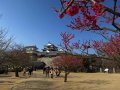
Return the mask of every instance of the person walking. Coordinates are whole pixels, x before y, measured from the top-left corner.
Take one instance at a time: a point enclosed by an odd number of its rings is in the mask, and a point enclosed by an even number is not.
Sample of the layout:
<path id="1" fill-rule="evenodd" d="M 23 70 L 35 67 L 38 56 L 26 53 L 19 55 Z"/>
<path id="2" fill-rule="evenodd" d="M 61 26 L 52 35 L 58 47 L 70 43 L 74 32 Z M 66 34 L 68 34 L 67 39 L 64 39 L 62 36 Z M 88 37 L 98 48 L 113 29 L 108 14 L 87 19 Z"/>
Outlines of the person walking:
<path id="1" fill-rule="evenodd" d="M 33 68 L 31 67 L 29 67 L 28 70 L 28 75 L 31 76 L 33 72 Z"/>
<path id="2" fill-rule="evenodd" d="M 51 77 L 53 80 L 54 71 L 53 67 L 52 69 L 51 67 L 50 72 Z"/>
<path id="3" fill-rule="evenodd" d="M 46 67 L 45 74 L 46 72 L 46 77 L 49 77 L 50 67 L 48 67 L 50 66 Z"/>
<path id="4" fill-rule="evenodd" d="M 26 68 L 23 68 L 23 76 L 26 76 Z"/>

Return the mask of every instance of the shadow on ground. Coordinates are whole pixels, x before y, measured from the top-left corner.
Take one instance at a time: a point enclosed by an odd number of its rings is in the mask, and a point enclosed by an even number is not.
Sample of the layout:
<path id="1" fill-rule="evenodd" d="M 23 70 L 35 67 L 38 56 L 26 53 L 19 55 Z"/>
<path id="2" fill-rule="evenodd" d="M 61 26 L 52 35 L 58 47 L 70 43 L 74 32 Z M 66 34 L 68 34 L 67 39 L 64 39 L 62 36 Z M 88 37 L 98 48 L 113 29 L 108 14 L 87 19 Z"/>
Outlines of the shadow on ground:
<path id="1" fill-rule="evenodd" d="M 50 81 L 27 81 L 25 82 L 21 82 L 20 84 L 13 87 L 12 88 L 11 90 L 53 90 L 52 85 L 53 87 L 53 83 Z"/>
<path id="2" fill-rule="evenodd" d="M 80 81 L 80 83 L 93 84 L 99 84 L 97 85 L 101 84 L 105 84 L 103 85 L 108 84 L 109 84 L 109 82 L 105 80 L 83 80 L 85 81 Z"/>
<path id="3" fill-rule="evenodd" d="M 66 83 L 62 82 L 62 83 L 57 81 L 53 82 L 55 81 L 49 81 L 45 80 L 47 81 L 38 80 L 36 81 L 30 81 L 22 82 L 19 84 L 13 87 L 11 90 L 90 90 L 91 87 L 91 90 L 101 90 L 99 87 L 99 85 L 104 85 L 109 84 L 109 82 L 104 80 L 91 80 L 77 81 L 71 82 L 73 81 L 69 81 Z M 86 86 L 87 84 L 87 88 Z"/>

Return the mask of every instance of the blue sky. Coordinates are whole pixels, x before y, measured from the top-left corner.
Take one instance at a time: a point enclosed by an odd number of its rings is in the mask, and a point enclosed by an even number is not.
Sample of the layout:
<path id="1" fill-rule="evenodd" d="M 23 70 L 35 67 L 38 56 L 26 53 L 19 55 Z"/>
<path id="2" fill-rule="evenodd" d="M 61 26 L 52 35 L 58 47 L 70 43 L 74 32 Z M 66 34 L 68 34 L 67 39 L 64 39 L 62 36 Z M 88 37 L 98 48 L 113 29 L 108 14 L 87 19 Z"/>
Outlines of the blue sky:
<path id="1" fill-rule="evenodd" d="M 40 49 L 42 49 L 44 44 L 45 45 L 48 42 L 50 42 L 56 45 L 58 45 L 60 42 L 60 32 L 68 32 L 72 33 L 76 35 L 76 39 L 74 40 L 79 40 L 83 41 L 91 39 L 99 39 L 101 38 L 97 35 L 89 32 L 86 33 L 86 32 L 81 33 L 80 31 L 74 31 L 67 27 L 65 25 L 69 24 L 70 18 L 68 17 L 63 18 L 62 20 L 58 19 L 58 14 L 57 14 L 49 7 L 54 6 L 59 7 L 59 2 L 56 0 L 0 0 L 0 13 L 2 16 L 0 19 L 0 27 L 2 28 L 6 28 L 6 29 L 8 32 L 8 34 L 14 36 L 15 39 L 14 40 L 15 42 L 24 44 L 25 46 L 30 45 L 35 45 Z"/>

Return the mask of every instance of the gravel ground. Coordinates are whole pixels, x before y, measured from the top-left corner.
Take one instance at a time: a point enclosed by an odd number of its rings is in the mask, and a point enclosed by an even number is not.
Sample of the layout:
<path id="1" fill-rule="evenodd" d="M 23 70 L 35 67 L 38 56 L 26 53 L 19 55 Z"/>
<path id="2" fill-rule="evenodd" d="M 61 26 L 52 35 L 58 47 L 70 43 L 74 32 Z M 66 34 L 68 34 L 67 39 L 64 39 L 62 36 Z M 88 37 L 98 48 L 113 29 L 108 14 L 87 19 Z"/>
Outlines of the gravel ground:
<path id="1" fill-rule="evenodd" d="M 23 77 L 22 74 L 23 73 L 20 73 L 20 77 L 18 78 L 14 77 L 14 75 L 12 72 L 11 75 L 13 77 L 0 77 L 0 90 L 120 90 L 120 85 L 119 87 L 120 81 L 120 74 L 116 74 L 100 73 L 70 73 L 68 76 L 68 82 L 65 83 L 63 78 L 64 74 L 63 72 L 61 76 L 62 77 L 56 78 L 52 78 L 54 79 L 48 78 L 46 78 L 45 75 L 42 74 L 42 71 L 35 71 L 31 77 L 25 76 L 27 77 Z"/>

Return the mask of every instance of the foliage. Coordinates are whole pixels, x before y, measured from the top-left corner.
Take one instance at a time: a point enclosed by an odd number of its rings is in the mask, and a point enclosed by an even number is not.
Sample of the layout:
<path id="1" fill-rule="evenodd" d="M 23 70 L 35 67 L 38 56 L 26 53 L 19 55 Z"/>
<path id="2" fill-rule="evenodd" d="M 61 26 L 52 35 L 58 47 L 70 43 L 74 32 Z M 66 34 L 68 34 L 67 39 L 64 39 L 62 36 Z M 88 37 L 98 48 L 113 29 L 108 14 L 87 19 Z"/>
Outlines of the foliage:
<path id="1" fill-rule="evenodd" d="M 65 72 L 65 75 L 64 82 L 68 81 L 67 80 L 67 76 L 72 70 L 76 70 L 80 68 L 82 65 L 82 61 L 74 56 L 70 55 L 63 55 L 59 56 L 55 58 L 54 59 L 52 62 L 53 65 L 58 67 L 62 67 L 63 68 Z"/>
<path id="2" fill-rule="evenodd" d="M 70 71 L 74 68 L 75 69 L 77 69 L 82 66 L 82 61 L 74 56 L 70 55 L 63 55 L 59 56 L 55 58 L 54 59 L 52 62 L 54 66 L 57 66 L 65 68 L 64 69 L 64 70 L 68 69 L 66 70 Z"/>
<path id="3" fill-rule="evenodd" d="M 34 61 L 33 60 L 32 64 L 35 69 L 43 69 L 46 65 L 44 62 Z"/>
<path id="4" fill-rule="evenodd" d="M 119 62 L 120 58 L 120 36 L 118 35 L 113 35 L 115 36 L 111 36 L 110 39 L 109 37 L 107 42 L 101 41 L 93 41 L 93 45 L 92 45 L 94 49 L 98 52 L 102 53 L 102 57 L 103 56 L 107 58 L 112 59 L 118 62 L 118 65 L 120 65 L 120 60 Z"/>

